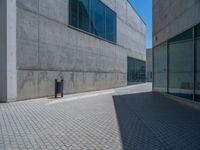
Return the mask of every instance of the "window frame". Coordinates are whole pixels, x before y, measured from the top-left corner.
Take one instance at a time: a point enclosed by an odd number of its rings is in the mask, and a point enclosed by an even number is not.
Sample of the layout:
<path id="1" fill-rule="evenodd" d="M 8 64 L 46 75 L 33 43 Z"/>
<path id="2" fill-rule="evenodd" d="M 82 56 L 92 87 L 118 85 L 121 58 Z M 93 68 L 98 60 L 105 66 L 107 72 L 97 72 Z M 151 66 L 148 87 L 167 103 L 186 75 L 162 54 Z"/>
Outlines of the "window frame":
<path id="1" fill-rule="evenodd" d="M 153 52 L 153 90 L 156 91 L 160 92 L 161 91 L 156 90 L 155 81 L 155 59 L 154 55 L 155 51 L 155 48 L 160 46 L 164 43 L 168 44 L 167 45 L 167 50 L 166 48 L 167 54 L 167 92 L 163 92 L 165 93 L 170 95 L 174 95 L 169 92 L 169 58 L 169 44 L 170 40 L 174 45 L 174 43 L 176 44 L 178 42 L 173 42 L 173 41 L 176 37 L 180 37 L 180 35 L 189 30 L 192 30 L 192 41 L 193 43 L 191 49 L 193 53 L 193 65 L 192 69 L 193 77 L 192 76 L 193 84 L 193 95 L 192 99 L 190 98 L 181 97 L 180 95 L 175 95 L 173 96 L 184 98 L 182 99 L 192 100 L 190 101 L 200 102 L 200 98 L 199 94 L 196 93 L 198 89 L 197 86 L 198 83 L 197 78 L 197 65 L 198 61 L 197 59 L 199 58 L 197 54 L 197 51 L 200 50 L 200 49 L 197 49 L 197 43 L 198 37 L 200 40 L 200 33 L 199 31 L 198 33 L 197 28 L 198 28 L 200 32 L 200 28 L 200 23 L 196 23 L 198 24 L 193 25 L 189 28 L 180 33 L 176 34 L 175 36 L 171 37 L 164 42 L 161 43 L 155 46 L 154 45 Z M 179 40 L 182 41 L 188 41 L 186 40 Z"/>
<path id="2" fill-rule="evenodd" d="M 100 0 L 96 0 L 99 1 L 105 8 L 105 21 L 106 19 L 106 9 L 108 9 L 114 13 L 115 17 L 115 35 L 114 39 L 115 38 L 114 42 L 105 38 L 99 36 L 94 33 L 93 34 L 90 30 L 89 32 L 79 28 L 79 14 L 78 17 L 78 27 L 76 27 L 70 24 L 71 20 L 70 22 L 71 16 L 70 18 L 71 13 L 71 9 L 70 4 L 71 0 L 69 0 L 68 3 L 68 25 L 66 25 L 70 28 L 78 31 L 93 37 L 107 42 L 114 45 L 117 45 L 117 13 L 105 4 Z M 91 0 L 89 0 L 89 11 L 91 11 Z M 106 30 L 106 20 L 105 22 L 105 32 Z M 89 26 L 89 31 L 91 28 L 89 24 Z M 78 9 L 78 14 L 79 12 L 79 7 Z M 105 34 L 106 36 L 106 33 Z"/>

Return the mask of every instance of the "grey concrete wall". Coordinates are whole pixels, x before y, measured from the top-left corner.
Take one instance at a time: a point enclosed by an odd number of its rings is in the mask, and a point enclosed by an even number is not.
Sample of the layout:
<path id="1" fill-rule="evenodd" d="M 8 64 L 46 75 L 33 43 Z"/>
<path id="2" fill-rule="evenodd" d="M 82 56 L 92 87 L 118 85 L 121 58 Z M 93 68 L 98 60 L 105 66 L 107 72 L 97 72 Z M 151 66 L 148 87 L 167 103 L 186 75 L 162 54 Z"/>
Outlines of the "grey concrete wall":
<path id="1" fill-rule="evenodd" d="M 0 102 L 6 102 L 7 98 L 7 62 L 6 64 L 7 60 L 6 54 L 7 55 L 6 51 L 7 43 L 7 32 L 6 34 L 7 28 L 7 5 L 6 0 L 1 0 L 0 3 L 0 21 L 1 19 L 0 28 Z"/>
<path id="2" fill-rule="evenodd" d="M 131 7 L 127 0 L 102 0 L 106 4 L 117 13 L 117 45 L 112 44 L 70 28 L 68 26 L 68 0 L 17 0 L 17 81 L 17 99 L 22 99 L 40 97 L 51 95 L 53 95 L 54 85 L 54 79 L 61 77 L 65 79 L 65 93 L 71 93 L 105 89 L 110 88 L 123 86 L 127 85 L 127 81 L 126 77 L 127 71 L 127 56 L 133 57 L 138 59 L 145 60 L 145 48 L 146 46 L 145 41 L 146 27 L 142 21 Z"/>
<path id="3" fill-rule="evenodd" d="M 17 78 L 16 61 L 16 0 L 7 0 L 7 101 L 12 102 L 10 101 L 15 101 L 17 96 Z"/>
<path id="4" fill-rule="evenodd" d="M 153 0 L 153 46 L 155 46 L 165 41 L 186 30 L 199 23 L 200 23 L 200 1 L 198 0 Z"/>
<path id="5" fill-rule="evenodd" d="M 152 81 L 152 77 L 151 76 L 153 69 L 152 64 L 153 66 L 152 61 L 152 49 L 147 49 L 146 52 L 146 75 L 147 81 Z"/>
<path id="6" fill-rule="evenodd" d="M 152 49 L 147 49 L 146 52 L 146 71 L 148 72 L 152 72 Z"/>

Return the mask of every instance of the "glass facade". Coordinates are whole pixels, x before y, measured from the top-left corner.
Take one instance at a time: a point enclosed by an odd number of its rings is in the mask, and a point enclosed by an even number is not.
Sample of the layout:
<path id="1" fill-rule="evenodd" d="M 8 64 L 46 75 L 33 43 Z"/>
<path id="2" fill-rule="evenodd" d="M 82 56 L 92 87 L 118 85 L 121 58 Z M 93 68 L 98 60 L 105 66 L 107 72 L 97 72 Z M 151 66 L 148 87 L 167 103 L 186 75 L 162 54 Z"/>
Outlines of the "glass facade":
<path id="1" fill-rule="evenodd" d="M 197 27 L 196 25 L 195 32 L 195 57 L 196 55 L 195 64 L 196 64 L 195 67 L 195 84 L 196 82 L 195 89 L 195 99 L 198 101 L 200 101 L 200 25 L 198 25 Z"/>
<path id="2" fill-rule="evenodd" d="M 128 56 L 127 62 L 128 60 L 127 64 L 128 62 L 127 69 L 128 69 L 127 74 L 127 80 L 129 85 L 132 84 L 140 83 L 145 82 L 145 76 L 146 72 L 145 70 L 146 68 L 145 61 L 143 61 L 129 57 Z"/>
<path id="3" fill-rule="evenodd" d="M 190 99 L 193 99 L 193 86 L 194 88 L 193 82 L 194 70 L 193 72 L 194 66 L 193 68 L 194 64 L 193 37 L 193 29 L 191 29 L 169 40 L 169 57 L 169 83 L 169 87 L 168 91 L 171 95 L 172 94 Z"/>
<path id="4" fill-rule="evenodd" d="M 161 45 L 154 48 L 153 59 L 154 57 L 153 62 L 154 75 L 153 79 L 154 89 L 157 91 L 163 92 L 167 92 L 167 43 L 165 43 L 161 44 Z"/>
<path id="5" fill-rule="evenodd" d="M 113 10 L 108 9 L 107 7 L 106 10 L 106 39 L 110 41 L 116 42 L 116 14 L 111 11 Z"/>
<path id="6" fill-rule="evenodd" d="M 158 46 L 153 49 L 153 86 L 154 90 L 164 92 L 181 97 L 197 101 L 200 101 L 200 25 L 198 25 L 170 39 L 165 43 Z"/>
<path id="7" fill-rule="evenodd" d="M 70 0 L 69 3 L 70 8 L 69 6 L 69 11 L 70 21 L 69 20 L 70 24 L 71 25 L 78 28 L 78 0 Z"/>
<path id="8" fill-rule="evenodd" d="M 116 43 L 116 13 L 109 8 L 105 5 L 99 0 L 69 0 L 69 24 L 74 27 L 82 30 L 104 39 L 113 43 Z"/>
<path id="9" fill-rule="evenodd" d="M 90 13 L 89 15 L 89 0 L 81 0 L 78 5 L 80 6 L 77 8 L 76 7 L 77 12 L 79 7 L 79 11 L 78 15 L 79 19 L 78 25 L 79 29 L 81 29 L 85 31 L 89 32 L 89 19 L 90 21 L 89 17 Z"/>

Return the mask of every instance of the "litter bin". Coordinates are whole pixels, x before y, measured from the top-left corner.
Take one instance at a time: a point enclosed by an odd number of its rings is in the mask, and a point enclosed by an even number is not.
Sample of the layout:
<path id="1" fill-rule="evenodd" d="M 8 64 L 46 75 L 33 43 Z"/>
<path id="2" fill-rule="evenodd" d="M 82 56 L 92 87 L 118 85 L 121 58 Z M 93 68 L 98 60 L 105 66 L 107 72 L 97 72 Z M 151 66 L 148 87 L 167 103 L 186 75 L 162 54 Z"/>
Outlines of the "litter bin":
<path id="1" fill-rule="evenodd" d="M 61 94 L 61 97 L 63 97 L 64 84 L 64 80 L 58 81 L 56 78 L 55 81 L 55 98 L 57 98 L 57 94 Z"/>

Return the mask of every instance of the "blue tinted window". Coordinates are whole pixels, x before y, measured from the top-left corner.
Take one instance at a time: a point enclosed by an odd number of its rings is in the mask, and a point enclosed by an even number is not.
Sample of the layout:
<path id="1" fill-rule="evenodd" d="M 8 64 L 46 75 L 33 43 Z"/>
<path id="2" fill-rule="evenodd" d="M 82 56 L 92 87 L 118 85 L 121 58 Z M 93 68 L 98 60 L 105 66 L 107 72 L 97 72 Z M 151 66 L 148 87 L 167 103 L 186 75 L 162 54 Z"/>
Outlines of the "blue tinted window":
<path id="1" fill-rule="evenodd" d="M 72 26 L 91 33 L 97 36 L 105 39 L 112 42 L 116 43 L 116 13 L 114 12 L 103 4 L 101 1 L 97 0 L 69 0 L 69 12 L 70 16 L 69 17 L 69 24 Z"/>
<path id="2" fill-rule="evenodd" d="M 111 41 L 116 42 L 116 14 L 114 12 L 107 8 L 106 11 L 106 39 Z"/>
<path id="3" fill-rule="evenodd" d="M 96 0 L 92 1 L 92 9 L 93 17 L 94 29 L 94 33 L 98 36 L 105 38 L 105 8 L 103 4 L 99 1 L 94 1 Z"/>
<path id="4" fill-rule="evenodd" d="M 70 5 L 70 9 L 69 7 L 70 13 L 70 24 L 75 27 L 78 27 L 78 0 L 71 0 L 69 1 Z"/>
<path id="5" fill-rule="evenodd" d="M 89 31 L 89 0 L 79 0 L 79 28 L 86 31 Z"/>

